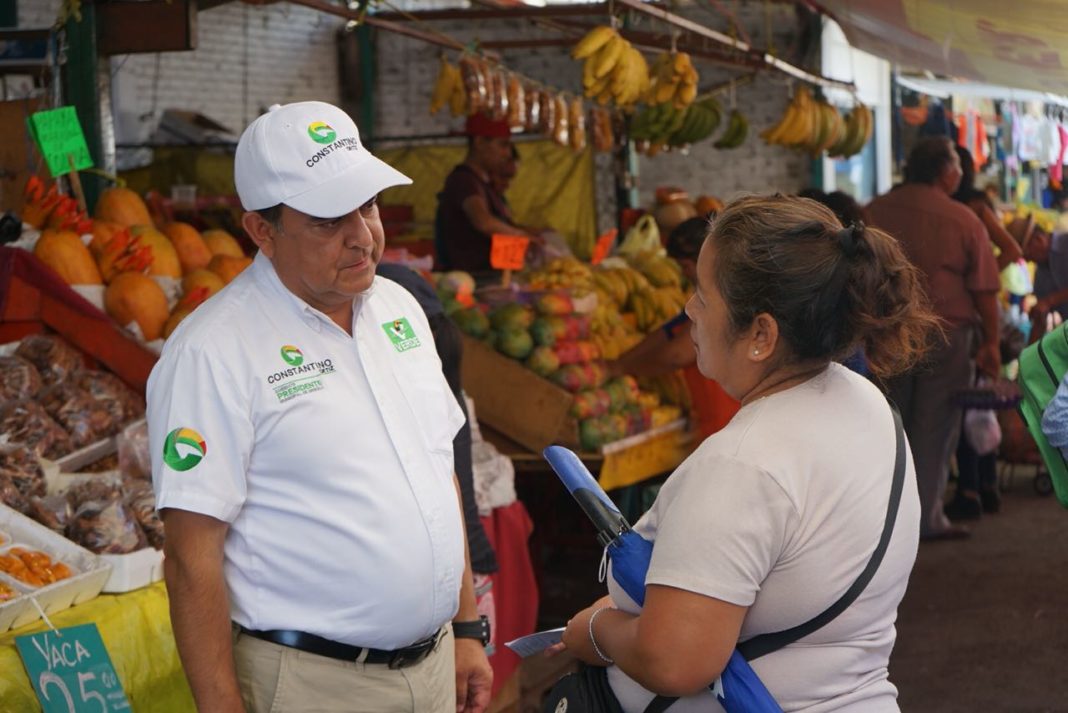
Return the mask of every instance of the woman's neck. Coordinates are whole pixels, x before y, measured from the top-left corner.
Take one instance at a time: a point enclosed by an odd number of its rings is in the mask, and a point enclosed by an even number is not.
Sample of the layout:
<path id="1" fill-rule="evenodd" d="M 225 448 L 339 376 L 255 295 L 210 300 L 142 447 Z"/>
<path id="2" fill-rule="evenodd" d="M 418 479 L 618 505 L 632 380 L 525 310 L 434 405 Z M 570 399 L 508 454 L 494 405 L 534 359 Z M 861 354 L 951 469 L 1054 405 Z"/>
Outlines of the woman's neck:
<path id="1" fill-rule="evenodd" d="M 739 400 L 743 406 L 770 395 L 792 388 L 805 382 L 823 372 L 830 362 L 821 361 L 819 362 L 807 362 L 791 366 L 774 369 L 760 379 L 754 387 Z"/>

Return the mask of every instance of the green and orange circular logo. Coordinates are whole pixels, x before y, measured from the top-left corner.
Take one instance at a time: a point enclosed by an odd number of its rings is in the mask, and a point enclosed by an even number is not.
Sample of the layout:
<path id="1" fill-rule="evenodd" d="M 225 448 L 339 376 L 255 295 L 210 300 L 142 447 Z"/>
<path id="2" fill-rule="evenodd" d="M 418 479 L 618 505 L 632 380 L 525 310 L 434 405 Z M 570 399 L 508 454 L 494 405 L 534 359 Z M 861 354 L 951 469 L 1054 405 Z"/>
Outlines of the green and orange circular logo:
<path id="1" fill-rule="evenodd" d="M 198 432 L 189 428 L 182 427 L 172 430 L 166 437 L 163 450 L 163 462 L 175 471 L 187 471 L 196 466 L 206 455 L 206 442 Z"/>
<path id="2" fill-rule="evenodd" d="M 292 367 L 300 366 L 303 362 L 303 355 L 300 349 L 293 345 L 285 345 L 281 347 L 280 353 L 283 360 Z"/>
<path id="3" fill-rule="evenodd" d="M 307 129 L 309 137 L 314 141 L 321 144 L 328 144 L 334 141 L 336 137 L 336 132 L 325 122 L 318 121 L 310 124 Z"/>

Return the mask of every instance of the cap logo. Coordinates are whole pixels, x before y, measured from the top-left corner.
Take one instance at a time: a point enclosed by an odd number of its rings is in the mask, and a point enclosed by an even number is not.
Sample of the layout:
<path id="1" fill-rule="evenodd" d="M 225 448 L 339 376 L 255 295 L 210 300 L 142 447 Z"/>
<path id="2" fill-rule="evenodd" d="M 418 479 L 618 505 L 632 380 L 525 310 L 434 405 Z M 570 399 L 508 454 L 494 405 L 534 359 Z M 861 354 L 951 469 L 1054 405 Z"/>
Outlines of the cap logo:
<path id="1" fill-rule="evenodd" d="M 314 141 L 320 144 L 329 144 L 334 141 L 336 137 L 336 133 L 331 126 L 321 121 L 317 121 L 310 124 L 307 129 L 309 137 Z"/>

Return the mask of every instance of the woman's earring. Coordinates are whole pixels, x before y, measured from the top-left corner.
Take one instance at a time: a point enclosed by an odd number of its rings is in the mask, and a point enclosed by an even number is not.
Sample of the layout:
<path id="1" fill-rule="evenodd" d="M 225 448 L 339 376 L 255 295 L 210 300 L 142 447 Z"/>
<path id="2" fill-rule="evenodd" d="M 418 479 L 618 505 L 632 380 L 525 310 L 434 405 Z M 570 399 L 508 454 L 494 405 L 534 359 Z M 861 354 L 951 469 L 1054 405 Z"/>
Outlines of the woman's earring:
<path id="1" fill-rule="evenodd" d="M 759 350 L 754 349 L 753 354 L 754 356 L 759 355 Z"/>

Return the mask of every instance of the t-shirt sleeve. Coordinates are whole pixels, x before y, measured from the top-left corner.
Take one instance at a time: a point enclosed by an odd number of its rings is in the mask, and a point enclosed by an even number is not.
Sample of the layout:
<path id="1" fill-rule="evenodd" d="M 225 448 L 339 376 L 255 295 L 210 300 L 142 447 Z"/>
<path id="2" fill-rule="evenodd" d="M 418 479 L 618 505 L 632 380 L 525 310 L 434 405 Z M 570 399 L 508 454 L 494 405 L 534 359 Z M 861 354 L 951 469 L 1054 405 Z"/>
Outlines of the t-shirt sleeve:
<path id="1" fill-rule="evenodd" d="M 448 179 L 444 192 L 449 200 L 459 207 L 468 198 L 474 195 L 485 196 L 485 192 L 482 183 L 469 171 L 464 170 L 453 173 Z"/>
<path id="2" fill-rule="evenodd" d="M 789 536 L 799 523 L 797 511 L 784 490 L 768 473 L 757 467 L 715 454 L 703 458 L 699 451 L 665 483 L 654 505 L 656 528 L 653 555 L 645 583 L 671 586 L 741 606 L 751 606 L 766 577 L 779 560 Z"/>
<path id="3" fill-rule="evenodd" d="M 968 222 L 966 242 L 966 248 L 968 256 L 968 270 L 965 277 L 965 283 L 968 290 L 972 292 L 995 292 L 1000 290 L 1000 278 L 992 245 L 985 227 L 977 216 L 971 215 L 974 219 Z"/>
<path id="4" fill-rule="evenodd" d="M 195 512 L 230 523 L 235 519 L 246 499 L 247 487 L 246 476 L 254 435 L 248 406 L 239 395 L 240 384 L 234 379 L 220 359 L 188 346 L 179 346 L 172 351 L 166 350 L 152 372 L 147 389 L 147 406 L 150 451 L 157 508 L 173 508 Z"/>

